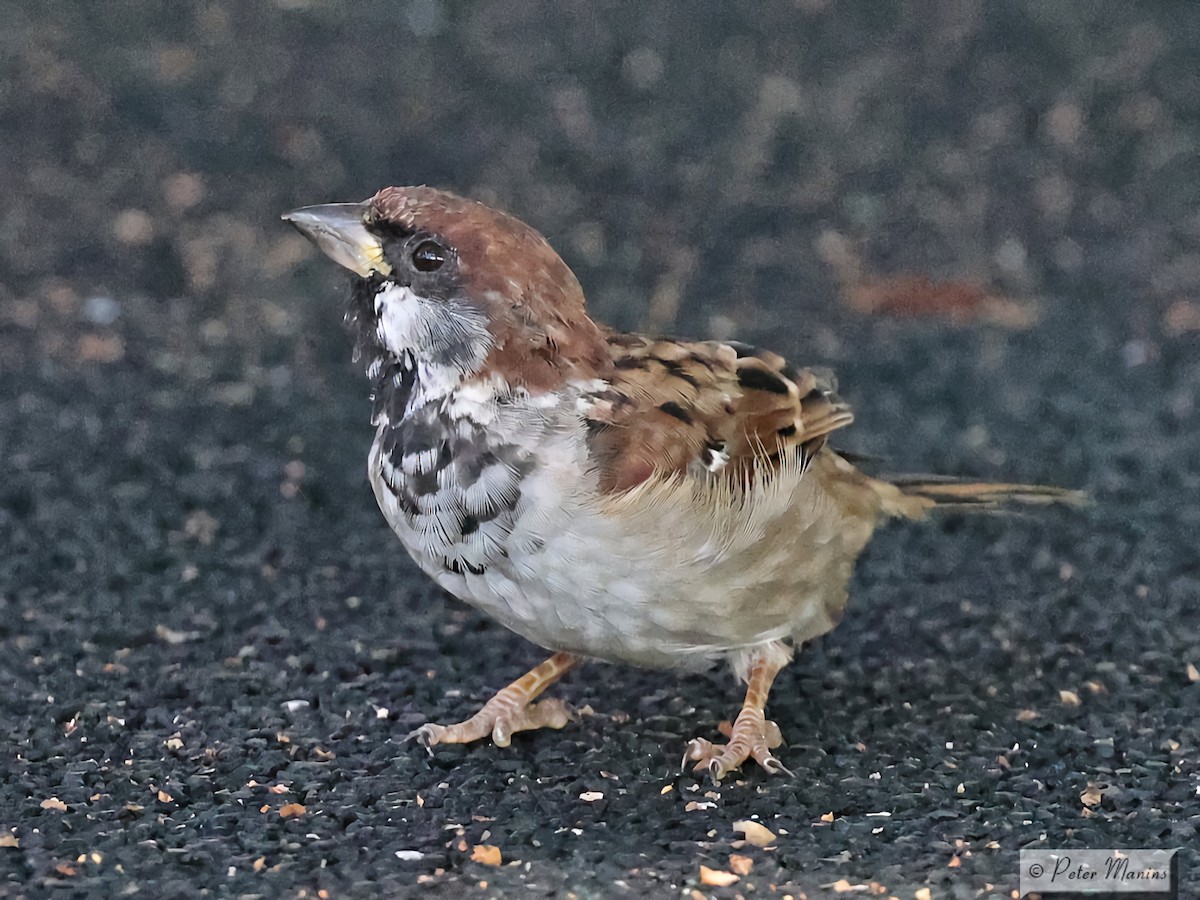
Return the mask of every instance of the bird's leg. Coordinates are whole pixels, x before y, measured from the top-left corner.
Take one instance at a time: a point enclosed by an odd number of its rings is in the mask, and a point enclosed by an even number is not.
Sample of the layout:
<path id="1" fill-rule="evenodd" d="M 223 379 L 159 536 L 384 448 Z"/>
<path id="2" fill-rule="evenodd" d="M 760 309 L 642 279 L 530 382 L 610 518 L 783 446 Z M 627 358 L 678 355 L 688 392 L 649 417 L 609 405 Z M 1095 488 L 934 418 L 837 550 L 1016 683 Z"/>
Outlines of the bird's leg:
<path id="1" fill-rule="evenodd" d="M 703 738 L 693 739 L 686 748 L 682 765 L 694 760 L 696 771 L 707 770 L 711 778 L 718 783 L 730 771 L 740 768 L 746 760 L 752 758 L 770 774 L 784 773 L 791 774 L 770 751 L 782 744 L 781 731 L 773 721 L 765 719 L 764 710 L 770 687 L 784 663 L 761 658 L 751 666 L 747 679 L 747 690 L 743 706 L 734 723 L 721 722 L 720 730 L 729 739 L 726 745 L 716 745 Z"/>
<path id="2" fill-rule="evenodd" d="M 498 692 L 475 715 L 464 721 L 449 725 L 425 724 L 405 739 L 415 738 L 432 752 L 432 747 L 438 744 L 470 743 L 490 735 L 496 746 L 509 747 L 512 733 L 546 727 L 560 730 L 571 718 L 565 702 L 555 699 L 532 703 L 544 690 L 581 662 L 581 658 L 571 653 L 559 652 Z"/>

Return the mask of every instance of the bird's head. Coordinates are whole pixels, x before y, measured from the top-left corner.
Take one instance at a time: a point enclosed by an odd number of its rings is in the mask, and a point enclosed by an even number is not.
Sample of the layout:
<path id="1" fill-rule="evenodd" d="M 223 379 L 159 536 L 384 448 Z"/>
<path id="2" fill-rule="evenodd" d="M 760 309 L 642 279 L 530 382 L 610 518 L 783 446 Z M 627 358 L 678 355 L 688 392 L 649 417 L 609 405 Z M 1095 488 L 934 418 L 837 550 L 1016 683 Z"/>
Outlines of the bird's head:
<path id="1" fill-rule="evenodd" d="M 603 334 L 585 313 L 583 291 L 570 269 L 539 233 L 514 217 L 450 193 L 426 187 L 390 187 L 362 203 L 342 203 L 300 208 L 283 216 L 328 256 L 354 274 L 347 321 L 358 333 L 359 348 L 372 375 L 390 363 L 410 360 L 430 377 L 449 386 L 477 378 L 495 377 L 535 393 L 554 389 L 570 378 L 595 378 L 609 363 Z"/>

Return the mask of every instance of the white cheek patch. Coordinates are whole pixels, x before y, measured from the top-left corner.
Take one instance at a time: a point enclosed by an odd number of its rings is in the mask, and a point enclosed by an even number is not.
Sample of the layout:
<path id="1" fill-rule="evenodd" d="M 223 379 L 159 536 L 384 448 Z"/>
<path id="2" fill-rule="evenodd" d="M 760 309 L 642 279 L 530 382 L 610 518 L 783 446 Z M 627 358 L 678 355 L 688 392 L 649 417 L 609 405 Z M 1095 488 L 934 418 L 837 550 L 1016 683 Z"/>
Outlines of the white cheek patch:
<path id="1" fill-rule="evenodd" d="M 378 317 L 378 332 L 381 343 L 398 353 L 405 351 L 416 351 L 429 343 L 430 321 L 425 309 L 426 303 L 417 297 L 410 288 L 389 284 L 375 295 L 375 310 Z"/>
<path id="2" fill-rule="evenodd" d="M 411 355 L 416 363 L 420 392 L 427 397 L 440 396 L 450 392 L 469 374 L 478 371 L 491 348 L 491 336 L 482 314 L 462 304 L 420 297 L 409 287 L 389 283 L 375 295 L 378 339 L 395 356 Z"/>

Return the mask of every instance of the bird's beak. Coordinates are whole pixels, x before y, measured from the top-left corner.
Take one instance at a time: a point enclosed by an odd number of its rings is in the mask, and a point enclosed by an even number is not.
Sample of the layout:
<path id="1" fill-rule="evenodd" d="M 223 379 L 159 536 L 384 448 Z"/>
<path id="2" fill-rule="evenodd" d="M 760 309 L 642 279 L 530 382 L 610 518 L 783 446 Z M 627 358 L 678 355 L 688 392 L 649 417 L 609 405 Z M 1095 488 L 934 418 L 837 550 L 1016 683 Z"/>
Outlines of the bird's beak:
<path id="1" fill-rule="evenodd" d="M 363 277 L 367 277 L 376 272 L 386 275 L 392 270 L 385 260 L 380 242 L 365 226 L 366 204 L 356 203 L 336 203 L 299 208 L 284 214 L 282 218 L 293 225 L 319 249 L 335 262 Z"/>

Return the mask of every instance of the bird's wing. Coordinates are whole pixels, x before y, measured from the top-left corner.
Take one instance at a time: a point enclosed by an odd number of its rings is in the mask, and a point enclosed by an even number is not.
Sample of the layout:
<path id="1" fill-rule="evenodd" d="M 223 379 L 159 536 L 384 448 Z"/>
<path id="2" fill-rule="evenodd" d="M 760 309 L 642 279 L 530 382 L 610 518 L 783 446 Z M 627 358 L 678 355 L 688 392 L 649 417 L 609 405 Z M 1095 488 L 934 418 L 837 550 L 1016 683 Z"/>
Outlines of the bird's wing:
<path id="1" fill-rule="evenodd" d="M 805 466 L 824 445 L 828 434 L 851 423 L 853 416 L 848 406 L 838 398 L 832 373 L 819 369 L 790 367 L 779 355 L 733 342 L 689 342 L 613 333 L 608 341 L 614 367 L 607 388 L 589 396 L 583 410 L 589 430 L 589 448 L 604 491 L 625 491 L 648 480 L 681 475 L 728 477 L 745 483 L 793 458 Z"/>

